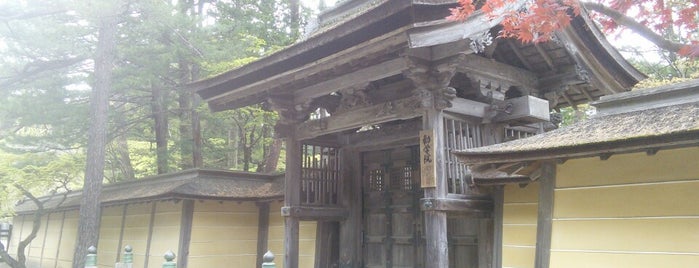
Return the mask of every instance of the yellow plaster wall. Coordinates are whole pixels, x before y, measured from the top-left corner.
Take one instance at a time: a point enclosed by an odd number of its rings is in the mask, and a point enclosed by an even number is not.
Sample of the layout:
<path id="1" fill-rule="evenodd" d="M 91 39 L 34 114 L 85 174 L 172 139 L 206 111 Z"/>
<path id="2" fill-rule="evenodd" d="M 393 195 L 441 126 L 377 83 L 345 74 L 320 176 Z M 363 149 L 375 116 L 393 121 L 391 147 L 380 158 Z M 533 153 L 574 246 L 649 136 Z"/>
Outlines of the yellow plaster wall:
<path id="1" fill-rule="evenodd" d="M 79 216 L 78 210 L 65 211 L 65 217 L 62 230 L 58 255 L 59 256 L 58 261 L 57 268 L 68 268 L 72 267 L 73 254 L 77 237 L 78 222 Z"/>
<path id="2" fill-rule="evenodd" d="M 284 219 L 281 215 L 281 208 L 283 204 L 280 202 L 273 202 L 270 207 L 269 243 L 269 249 L 276 255 L 275 262 L 278 268 L 283 268 L 283 260 L 284 248 L 283 244 L 284 236 Z M 315 253 L 316 223 L 317 222 L 305 221 L 300 222 L 299 241 L 299 267 L 314 267 Z"/>
<path id="3" fill-rule="evenodd" d="M 97 244 L 98 252 L 98 265 L 101 267 L 113 267 L 117 260 L 117 252 L 124 251 L 119 249 L 119 246 L 123 214 L 125 205 L 121 205 L 117 206 L 113 206 L 103 207 L 101 211 L 100 231 L 98 245 Z"/>
<path id="4" fill-rule="evenodd" d="M 180 226 L 183 202 L 177 202 L 168 201 L 164 202 L 158 202 L 156 205 L 156 211 L 154 217 L 152 239 L 149 254 L 149 263 L 148 267 L 160 267 L 164 261 L 163 254 L 169 250 L 177 254 L 179 246 Z M 191 265 L 188 267 L 197 267 Z"/>
<path id="5" fill-rule="evenodd" d="M 699 147 L 680 149 L 662 150 L 652 157 L 642 153 L 612 155 L 610 159 L 603 161 L 598 158 L 575 159 L 558 166 L 555 193 L 551 257 L 550 267 L 633 267 L 637 268 L 652 267 L 695 267 L 699 260 Z"/>
<path id="6" fill-rule="evenodd" d="M 254 267 L 256 262 L 258 214 L 258 209 L 254 202 L 244 202 L 240 203 L 231 201 L 220 202 L 216 201 L 196 201 L 194 205 L 194 215 L 188 263 L 190 267 L 229 267 L 233 261 L 237 267 Z"/>
<path id="7" fill-rule="evenodd" d="M 49 219 L 46 226 L 46 240 L 45 240 L 41 267 L 55 267 L 57 258 L 56 257 L 59 250 L 59 242 L 61 231 L 61 226 L 63 219 L 63 212 L 59 212 L 55 213 L 48 214 Z"/>
<path id="8" fill-rule="evenodd" d="M 129 245 L 133 248 L 133 268 L 143 268 L 145 263 L 145 256 L 147 245 L 148 234 L 151 217 L 152 208 L 154 203 L 150 202 L 147 203 L 127 204 L 126 215 L 123 229 L 122 247 Z"/>
<path id="9" fill-rule="evenodd" d="M 504 191 L 503 222 L 503 254 L 502 261 L 503 267 L 514 268 L 534 268 L 536 237 L 539 182 L 530 183 L 530 184 L 523 188 L 518 185 L 506 185 Z"/>

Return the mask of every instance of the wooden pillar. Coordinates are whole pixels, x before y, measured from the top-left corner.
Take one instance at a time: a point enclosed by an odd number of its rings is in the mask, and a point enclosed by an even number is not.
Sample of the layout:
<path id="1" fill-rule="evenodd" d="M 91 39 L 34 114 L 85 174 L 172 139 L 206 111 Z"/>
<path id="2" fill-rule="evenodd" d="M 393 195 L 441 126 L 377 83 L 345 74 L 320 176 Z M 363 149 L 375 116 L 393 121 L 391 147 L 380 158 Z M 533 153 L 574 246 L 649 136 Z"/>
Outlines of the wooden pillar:
<path id="1" fill-rule="evenodd" d="M 549 268 L 550 256 L 552 232 L 552 223 L 554 204 L 554 195 L 556 171 L 556 164 L 552 161 L 548 161 L 542 164 L 542 175 L 539 179 L 540 183 L 538 203 L 537 238 L 536 244 L 535 263 L 535 268 Z"/>
<path id="2" fill-rule="evenodd" d="M 456 55 L 434 62 L 427 63 L 422 60 L 407 58 L 410 68 L 403 73 L 406 77 L 413 81 L 416 87 L 414 94 L 424 97 L 422 105 L 425 111 L 423 117 L 423 130 L 432 130 L 434 134 L 432 138 L 435 150 L 433 159 L 435 167 L 435 187 L 424 187 L 424 198 L 443 199 L 447 197 L 448 187 L 445 168 L 446 158 L 445 154 L 443 110 L 451 106 L 451 100 L 456 97 L 456 90 L 448 86 L 458 66 L 463 60 L 463 55 Z M 429 209 L 424 211 L 426 247 L 425 258 L 425 268 L 442 268 L 449 267 L 449 259 L 447 229 L 447 212 L 442 210 L 435 210 Z M 421 207 L 431 207 L 431 204 L 422 204 Z"/>
<path id="3" fill-rule="evenodd" d="M 257 202 L 258 212 L 258 225 L 257 246 L 257 250 L 256 267 L 261 267 L 264 254 L 268 251 L 268 244 L 269 224 L 270 202 Z"/>
<path id="4" fill-rule="evenodd" d="M 291 207 L 300 205 L 300 192 L 301 160 L 301 143 L 295 137 L 293 132 L 288 135 L 286 139 L 286 162 L 285 185 L 285 207 Z M 285 216 L 284 259 L 284 268 L 299 268 L 299 220 L 297 217 Z"/>
<path id="5" fill-rule="evenodd" d="M 428 210 L 424 212 L 426 247 L 425 268 L 442 268 L 449 267 L 449 258 L 447 234 L 447 211 Z M 434 158 L 436 173 L 436 187 L 428 188 L 424 189 L 424 198 L 446 198 L 447 192 L 447 185 L 444 167 L 445 161 L 444 150 L 443 115 L 441 110 L 433 109 L 428 109 L 423 118 L 423 129 L 427 130 L 431 129 L 435 131 L 433 137 L 435 149 L 436 147 Z"/>
<path id="6" fill-rule="evenodd" d="M 362 243 L 361 239 L 362 221 L 362 194 L 361 190 L 362 180 L 360 156 L 359 152 L 353 148 L 345 147 L 340 150 L 340 155 L 342 162 L 341 168 L 343 185 L 340 203 L 342 207 L 348 208 L 348 218 L 340 223 L 340 239 L 339 268 L 348 268 L 359 267 L 362 251 L 361 253 Z"/>
<path id="7" fill-rule="evenodd" d="M 191 236 L 193 220 L 194 212 L 194 200 L 184 200 L 182 206 L 182 211 L 180 223 L 180 231 L 179 246 L 178 251 L 177 258 L 178 267 L 182 268 L 186 268 L 187 266 L 189 252 L 189 248 L 191 240 Z"/>

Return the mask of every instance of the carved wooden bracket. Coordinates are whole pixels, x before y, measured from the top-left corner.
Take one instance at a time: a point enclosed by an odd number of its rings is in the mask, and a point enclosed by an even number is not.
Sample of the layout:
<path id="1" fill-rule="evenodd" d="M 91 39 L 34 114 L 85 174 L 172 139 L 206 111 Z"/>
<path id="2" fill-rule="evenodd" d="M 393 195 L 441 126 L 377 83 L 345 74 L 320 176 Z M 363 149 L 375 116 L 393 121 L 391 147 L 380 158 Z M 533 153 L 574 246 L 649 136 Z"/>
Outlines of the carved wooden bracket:
<path id="1" fill-rule="evenodd" d="M 448 86 L 456 71 L 459 62 L 463 60 L 463 55 L 458 55 L 435 62 L 428 62 L 421 59 L 410 57 L 406 57 L 408 64 L 408 69 L 403 72 L 403 75 L 414 83 L 416 87 L 414 94 L 419 97 L 429 98 L 431 96 L 432 101 L 427 101 L 423 102 L 423 108 L 431 108 L 444 109 L 452 106 L 451 102 L 456 96 L 456 90 Z"/>
<path id="2" fill-rule="evenodd" d="M 359 107 L 365 107 L 371 105 L 372 103 L 368 96 L 367 97 L 366 91 L 371 85 L 369 82 L 362 84 L 345 89 L 340 91 L 341 97 L 339 105 L 336 110 L 339 113 L 345 112 Z"/>

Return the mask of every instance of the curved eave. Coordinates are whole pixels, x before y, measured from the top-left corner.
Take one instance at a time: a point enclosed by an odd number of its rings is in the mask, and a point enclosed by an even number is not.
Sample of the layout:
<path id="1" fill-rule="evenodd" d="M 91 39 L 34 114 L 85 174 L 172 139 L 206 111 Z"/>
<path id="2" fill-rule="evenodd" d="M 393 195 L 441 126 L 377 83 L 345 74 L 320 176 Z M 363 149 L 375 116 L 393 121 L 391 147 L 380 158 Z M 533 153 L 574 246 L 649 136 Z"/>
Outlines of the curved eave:
<path id="1" fill-rule="evenodd" d="M 573 19 L 570 26 L 559 33 L 558 37 L 569 44 L 568 50 L 580 63 L 585 65 L 586 69 L 594 74 L 590 76 L 592 80 L 593 85 L 609 94 L 621 92 L 629 90 L 640 81 L 647 77 L 628 62 L 623 57 L 607 40 L 595 24 L 590 20 L 589 16 L 585 10 L 581 8 L 581 14 Z"/>
<path id="2" fill-rule="evenodd" d="M 197 93 L 210 104 L 218 99 L 235 94 L 238 101 L 234 105 L 216 104 L 220 107 L 216 110 L 237 108 L 262 102 L 269 94 L 264 90 L 240 93 L 237 89 L 285 72 L 307 65 L 371 39 L 385 34 L 409 24 L 412 17 L 410 13 L 411 1 L 383 1 L 385 2 L 347 21 L 342 22 L 311 37 L 249 64 L 213 77 L 191 83 L 188 88 Z"/>

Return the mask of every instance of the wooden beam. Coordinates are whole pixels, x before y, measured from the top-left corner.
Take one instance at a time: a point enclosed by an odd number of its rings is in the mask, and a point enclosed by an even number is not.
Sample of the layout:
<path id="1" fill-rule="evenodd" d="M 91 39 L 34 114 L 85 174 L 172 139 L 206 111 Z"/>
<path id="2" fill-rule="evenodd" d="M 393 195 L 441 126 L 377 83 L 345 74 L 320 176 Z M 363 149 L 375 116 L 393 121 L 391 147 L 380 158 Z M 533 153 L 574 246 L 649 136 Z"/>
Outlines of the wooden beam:
<path id="1" fill-rule="evenodd" d="M 595 101 L 594 100 L 594 99 L 587 90 L 587 87 L 583 87 L 585 86 L 579 88 L 579 89 L 587 99 L 591 102 Z"/>
<path id="2" fill-rule="evenodd" d="M 338 53 L 308 64 L 296 69 L 290 70 L 244 86 L 229 92 L 224 93 L 205 99 L 207 101 L 224 97 L 233 94 L 237 96 L 244 96 L 249 95 L 282 85 L 294 80 L 310 76 L 317 73 L 350 63 L 354 61 L 367 60 L 365 57 L 385 51 L 386 49 L 395 48 L 403 44 L 407 41 L 403 27 L 395 31 L 368 41 Z"/>
<path id="3" fill-rule="evenodd" d="M 473 54 L 469 54 L 464 57 L 461 63 L 457 66 L 457 70 L 466 74 L 472 74 L 478 76 L 487 78 L 490 80 L 504 82 L 513 86 L 518 86 L 530 90 L 539 88 L 539 82 L 536 73 L 523 69 L 489 59 Z"/>
<path id="4" fill-rule="evenodd" d="M 182 200 L 182 212 L 180 222 L 180 231 L 179 244 L 177 258 L 177 263 L 178 267 L 186 268 L 188 264 L 188 258 L 191 239 L 194 211 L 194 200 L 188 200 Z"/>
<path id="5" fill-rule="evenodd" d="M 516 45 L 512 40 L 508 38 L 505 42 L 506 42 L 515 55 L 526 68 L 531 71 L 534 71 L 534 69 L 529 62 Z"/>
<path id="6" fill-rule="evenodd" d="M 408 67 L 405 59 L 401 58 L 397 58 L 377 64 L 349 73 L 321 82 L 314 84 L 311 86 L 297 90 L 294 94 L 294 103 L 306 103 L 308 100 L 335 92 L 336 92 L 383 78 L 399 74 Z"/>
<path id="7" fill-rule="evenodd" d="M 446 108 L 445 111 L 462 115 L 466 115 L 475 117 L 479 118 L 483 118 L 486 113 L 486 108 L 490 106 L 489 104 L 479 102 L 462 98 L 457 98 L 452 99 L 452 107 Z"/>
<path id="8" fill-rule="evenodd" d="M 536 49 L 536 50 L 541 56 L 544 60 L 551 71 L 556 71 L 557 68 L 548 54 L 541 46 L 541 45 L 535 43 L 534 45 Z"/>
<path id="9" fill-rule="evenodd" d="M 426 211 L 436 211 L 459 212 L 491 212 L 493 209 L 493 203 L 491 200 L 481 199 L 463 199 L 441 198 L 424 198 L 420 200 L 420 204 L 421 210 Z"/>
<path id="10" fill-rule="evenodd" d="M 256 204 L 258 208 L 258 227 L 257 244 L 257 248 L 256 267 L 262 267 L 262 259 L 264 254 L 269 250 L 268 245 L 269 228 L 269 224 L 270 202 L 258 202 Z"/>
<path id="11" fill-rule="evenodd" d="M 370 130 L 357 133 L 347 134 L 345 145 L 351 146 L 358 151 L 372 151 L 398 147 L 418 144 L 418 133 L 421 128 L 420 122 L 416 120 L 412 120 L 389 126 L 383 126 L 378 129 Z"/>
<path id="12" fill-rule="evenodd" d="M 286 206 L 281 208 L 281 212 L 282 216 L 287 217 L 293 217 L 297 218 L 301 220 L 310 220 L 333 221 L 338 221 L 345 220 L 347 217 L 349 212 L 348 209 L 339 207 L 315 207 L 293 206 Z"/>
<path id="13" fill-rule="evenodd" d="M 422 112 L 421 107 L 422 100 L 418 97 L 410 97 L 401 100 L 391 101 L 353 110 L 343 113 L 320 119 L 307 121 L 297 126 L 296 131 L 298 139 L 304 140 L 332 133 L 339 132 L 364 126 L 397 120 L 403 120 L 413 118 L 420 116 Z"/>
<path id="14" fill-rule="evenodd" d="M 552 222 L 554 206 L 554 194 L 556 175 L 556 163 L 548 161 L 542 165 L 542 174 L 540 180 L 538 203 L 537 230 L 537 234 L 535 258 L 535 268 L 548 268 L 550 261 L 551 242 L 552 234 Z"/>
<path id="15" fill-rule="evenodd" d="M 486 14 L 479 10 L 470 16 L 463 22 L 451 22 L 446 19 L 442 20 L 418 24 L 413 28 L 408 31 L 408 41 L 411 48 L 431 46 L 448 43 L 469 38 L 475 35 L 489 30 L 500 23 L 504 19 L 504 15 L 492 20 L 485 19 Z M 527 1 L 519 0 L 502 8 L 501 12 L 512 11 L 519 9 Z"/>

